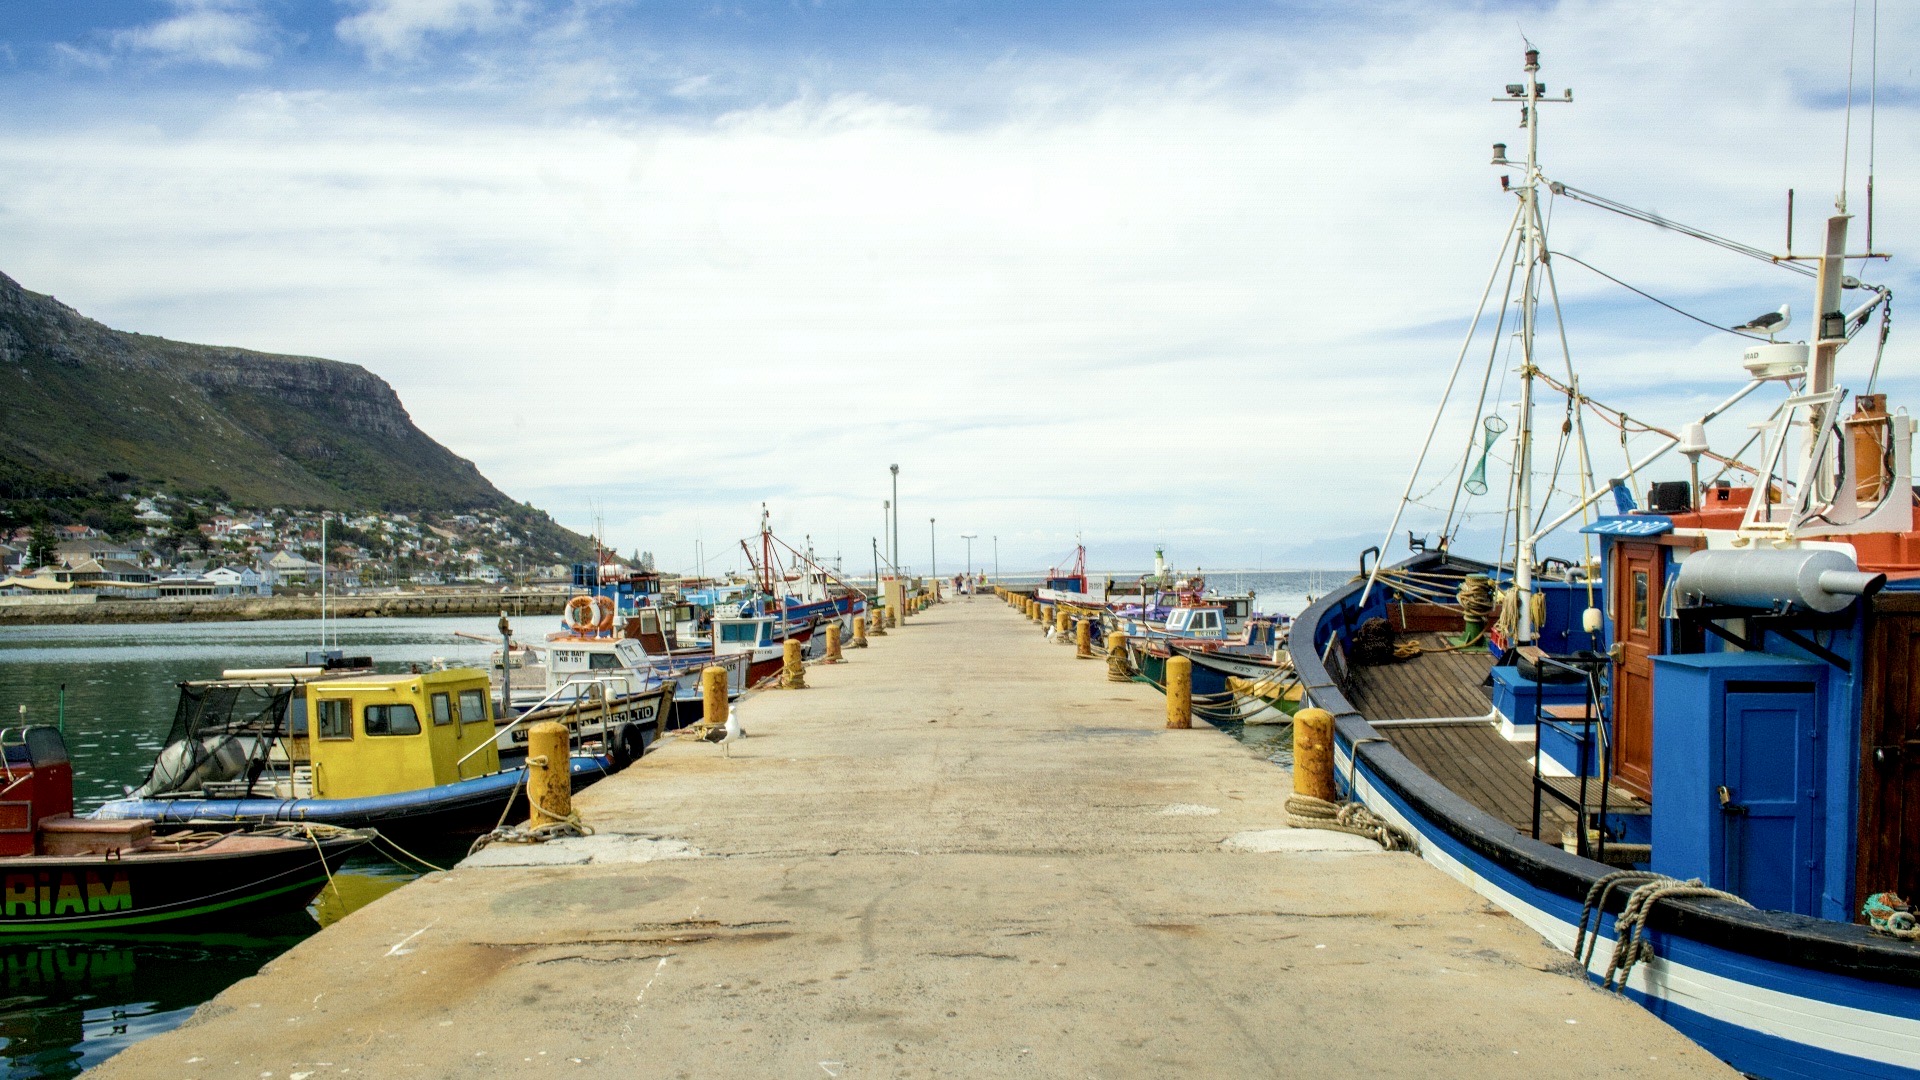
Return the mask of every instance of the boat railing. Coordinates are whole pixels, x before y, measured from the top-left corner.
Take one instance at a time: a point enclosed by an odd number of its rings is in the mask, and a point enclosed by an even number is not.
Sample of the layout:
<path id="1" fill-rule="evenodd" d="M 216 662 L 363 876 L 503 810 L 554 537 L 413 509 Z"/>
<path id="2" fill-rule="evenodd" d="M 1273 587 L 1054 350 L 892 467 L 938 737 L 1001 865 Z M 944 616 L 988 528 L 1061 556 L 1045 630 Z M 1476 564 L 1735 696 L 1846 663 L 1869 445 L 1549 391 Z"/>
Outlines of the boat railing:
<path id="1" fill-rule="evenodd" d="M 1576 824 L 1576 855 L 1605 863 L 1611 779 L 1611 755 L 1606 725 L 1602 712 L 1601 671 L 1612 662 L 1604 655 L 1588 658 L 1565 658 L 1542 654 L 1536 660 L 1539 676 L 1551 669 L 1575 676 L 1586 688 L 1579 717 L 1552 716 L 1544 702 L 1546 684 L 1537 677 L 1534 681 L 1535 754 L 1533 759 L 1531 836 L 1539 840 L 1544 796 L 1573 810 Z M 1544 753 L 1538 734 L 1543 727 L 1562 733 L 1574 747 L 1576 791 L 1569 793 L 1554 785 L 1543 770 Z M 1592 807 L 1590 784 L 1598 782 L 1597 820 L 1599 825 L 1593 840 L 1589 842 L 1588 813 Z"/>
<path id="2" fill-rule="evenodd" d="M 598 673 L 577 673 L 569 676 L 558 686 L 496 733 L 493 741 L 484 741 L 457 761 L 456 770 L 497 741 L 499 737 L 518 728 L 570 689 L 579 689 L 594 685 L 600 686 L 604 694 L 614 683 L 627 684 L 634 673 L 643 676 L 651 674 L 651 670 L 631 669 L 605 669 Z M 603 702 L 611 700 L 603 695 Z"/>

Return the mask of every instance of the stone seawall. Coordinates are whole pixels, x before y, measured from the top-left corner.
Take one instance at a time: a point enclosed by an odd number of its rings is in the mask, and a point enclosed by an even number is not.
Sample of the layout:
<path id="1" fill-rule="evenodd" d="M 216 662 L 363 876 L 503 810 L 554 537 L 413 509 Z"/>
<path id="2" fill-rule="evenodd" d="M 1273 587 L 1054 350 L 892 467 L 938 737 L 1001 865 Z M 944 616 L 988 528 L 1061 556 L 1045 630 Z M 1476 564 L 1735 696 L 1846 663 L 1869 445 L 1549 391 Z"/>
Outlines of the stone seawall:
<path id="1" fill-rule="evenodd" d="M 0 625 L 159 623 L 318 619 L 321 612 L 319 597 L 302 596 L 97 601 L 93 603 L 16 605 L 0 603 Z M 346 618 L 496 615 L 503 611 L 511 617 L 560 614 L 567 598 L 563 592 L 450 592 L 368 596 L 328 597 L 327 614 L 333 618 Z"/>

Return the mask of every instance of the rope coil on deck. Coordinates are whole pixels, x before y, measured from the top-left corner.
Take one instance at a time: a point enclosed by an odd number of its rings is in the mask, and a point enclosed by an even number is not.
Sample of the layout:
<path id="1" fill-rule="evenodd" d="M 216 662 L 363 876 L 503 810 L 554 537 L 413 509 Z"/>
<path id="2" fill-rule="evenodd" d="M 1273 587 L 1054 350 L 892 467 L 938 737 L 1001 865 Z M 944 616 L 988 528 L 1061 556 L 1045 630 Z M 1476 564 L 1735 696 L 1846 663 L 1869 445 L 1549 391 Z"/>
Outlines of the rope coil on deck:
<path id="1" fill-rule="evenodd" d="M 1359 802 L 1335 803 L 1312 796 L 1296 793 L 1289 796 L 1286 803 L 1289 824 L 1295 828 L 1337 831 L 1366 837 L 1379 843 L 1386 851 L 1411 851 L 1415 848 L 1412 837 L 1397 826 L 1379 817 Z"/>
<path id="2" fill-rule="evenodd" d="M 1662 900 L 1687 898 L 1720 900 L 1751 909 L 1752 905 L 1735 894 L 1706 886 L 1699 878 L 1683 880 L 1651 872 L 1626 870 L 1609 873 L 1595 880 L 1587 894 L 1573 952 L 1585 970 L 1591 970 L 1592 957 L 1599 941 L 1600 922 L 1607 896 L 1617 888 L 1631 888 L 1624 909 L 1615 921 L 1615 945 L 1602 978 L 1603 988 L 1624 994 L 1633 967 L 1657 957 L 1647 933 L 1646 920 L 1653 907 Z M 1588 917 L 1593 919 L 1591 936 L 1588 931 Z"/>

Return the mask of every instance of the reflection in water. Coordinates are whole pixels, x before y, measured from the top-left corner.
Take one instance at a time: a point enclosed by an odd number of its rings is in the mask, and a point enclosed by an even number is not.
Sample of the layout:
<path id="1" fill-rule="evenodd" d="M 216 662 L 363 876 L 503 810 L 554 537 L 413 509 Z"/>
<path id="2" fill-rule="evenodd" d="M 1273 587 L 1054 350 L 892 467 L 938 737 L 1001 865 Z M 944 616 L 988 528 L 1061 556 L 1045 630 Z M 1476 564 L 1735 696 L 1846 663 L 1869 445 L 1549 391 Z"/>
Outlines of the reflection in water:
<path id="1" fill-rule="evenodd" d="M 195 1008 L 311 934 L 410 881 L 417 874 L 373 857 L 355 857 L 308 912 L 245 926 L 246 934 L 176 934 L 52 943 L 0 943 L 0 1080 L 72 1076 L 135 1042 L 184 1023 Z M 60 685 L 66 685 L 65 730 L 74 765 L 76 802 L 82 811 L 143 781 L 172 719 L 180 680 L 216 678 L 224 668 L 287 666 L 318 645 L 317 621 L 178 625 L 0 627 L 0 718 L 13 725 L 23 704 L 34 722 L 52 723 L 59 717 Z M 492 618 L 351 620 L 329 628 L 329 636 L 351 655 L 371 655 L 384 671 L 441 657 L 455 663 L 485 666 L 490 645 L 454 636 L 456 630 L 492 635 Z M 463 845 L 449 850 L 419 850 L 418 856 L 445 867 L 465 853 Z"/>

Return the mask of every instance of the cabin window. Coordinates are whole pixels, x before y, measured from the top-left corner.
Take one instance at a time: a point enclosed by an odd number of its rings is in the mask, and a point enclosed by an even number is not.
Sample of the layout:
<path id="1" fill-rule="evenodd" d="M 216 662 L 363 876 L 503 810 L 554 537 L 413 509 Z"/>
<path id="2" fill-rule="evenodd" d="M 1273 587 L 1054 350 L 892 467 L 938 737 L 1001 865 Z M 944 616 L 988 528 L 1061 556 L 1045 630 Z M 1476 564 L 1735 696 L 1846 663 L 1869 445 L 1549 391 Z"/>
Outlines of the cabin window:
<path id="1" fill-rule="evenodd" d="M 660 632 L 659 615 L 657 611 L 648 610 L 642 612 L 640 616 L 640 629 L 643 634 L 656 634 Z"/>
<path id="2" fill-rule="evenodd" d="M 721 625 L 721 638 L 722 642 L 747 643 L 754 643 L 757 639 L 757 625 L 750 623 L 731 623 Z"/>
<path id="3" fill-rule="evenodd" d="M 312 703 L 316 720 L 315 729 L 320 739 L 349 739 L 353 737 L 351 718 L 351 701 L 344 699 L 322 699 Z"/>
<path id="4" fill-rule="evenodd" d="M 368 736 L 392 736 L 415 735 L 421 733 L 421 726 L 416 712 L 412 704 L 392 704 L 388 705 L 370 705 L 365 708 L 363 726 Z"/>
<path id="5" fill-rule="evenodd" d="M 431 699 L 431 707 L 433 722 L 436 726 L 450 724 L 453 719 L 453 712 L 451 696 L 445 693 L 434 693 Z"/>
<path id="6" fill-rule="evenodd" d="M 588 670 L 605 670 L 617 668 L 620 664 L 617 655 L 612 653 L 593 652 L 588 654 Z"/>
<path id="7" fill-rule="evenodd" d="M 460 690 L 459 703 L 462 722 L 468 724 L 489 721 L 487 696 L 477 689 Z"/>
<path id="8" fill-rule="evenodd" d="M 1646 631 L 1649 627 L 1649 573 L 1645 570 L 1636 570 L 1632 573 L 1630 606 L 1630 626 L 1636 631 Z"/>

